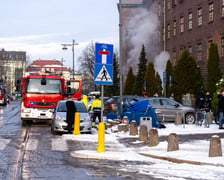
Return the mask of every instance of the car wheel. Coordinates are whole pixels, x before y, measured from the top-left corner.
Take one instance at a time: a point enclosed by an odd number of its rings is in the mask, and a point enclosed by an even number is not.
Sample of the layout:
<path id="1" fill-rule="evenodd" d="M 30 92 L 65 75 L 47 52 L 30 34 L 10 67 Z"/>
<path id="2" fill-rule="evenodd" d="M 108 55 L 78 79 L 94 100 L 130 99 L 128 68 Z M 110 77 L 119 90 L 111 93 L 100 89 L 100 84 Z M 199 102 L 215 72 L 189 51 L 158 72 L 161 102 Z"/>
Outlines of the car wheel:
<path id="1" fill-rule="evenodd" d="M 26 126 L 27 124 L 28 123 L 24 120 L 22 120 L 22 126 Z"/>
<path id="2" fill-rule="evenodd" d="M 53 135 L 57 135 L 57 133 L 54 129 L 53 124 L 51 127 L 51 132 Z"/>
<path id="3" fill-rule="evenodd" d="M 185 123 L 188 124 L 193 124 L 195 121 L 195 115 L 192 113 L 187 113 L 185 116 Z"/>

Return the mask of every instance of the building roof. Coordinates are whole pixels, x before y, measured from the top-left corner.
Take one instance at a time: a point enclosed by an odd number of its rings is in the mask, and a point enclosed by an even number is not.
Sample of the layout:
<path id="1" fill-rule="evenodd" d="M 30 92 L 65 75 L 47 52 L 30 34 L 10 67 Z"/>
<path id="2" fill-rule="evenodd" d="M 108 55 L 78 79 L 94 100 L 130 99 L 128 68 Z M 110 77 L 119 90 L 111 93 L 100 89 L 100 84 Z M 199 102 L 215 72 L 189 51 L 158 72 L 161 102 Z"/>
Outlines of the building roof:
<path id="1" fill-rule="evenodd" d="M 67 66 L 66 68 L 61 61 L 57 60 L 42 60 L 38 59 L 38 60 L 33 61 L 33 63 L 28 66 L 27 71 L 28 72 L 38 72 L 42 70 L 44 67 L 44 69 L 49 68 L 51 72 L 52 69 L 55 69 L 52 71 L 57 72 L 61 72 L 63 67 L 63 72 L 68 72 Z"/>

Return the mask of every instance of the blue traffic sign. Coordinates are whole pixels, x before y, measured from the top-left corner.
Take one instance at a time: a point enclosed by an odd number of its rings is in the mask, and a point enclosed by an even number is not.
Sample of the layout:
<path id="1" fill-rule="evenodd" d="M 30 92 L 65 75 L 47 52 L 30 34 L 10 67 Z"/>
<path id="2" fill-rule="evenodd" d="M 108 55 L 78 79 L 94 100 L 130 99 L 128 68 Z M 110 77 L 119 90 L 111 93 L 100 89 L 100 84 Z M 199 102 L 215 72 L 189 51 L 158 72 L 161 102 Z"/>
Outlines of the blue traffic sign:
<path id="1" fill-rule="evenodd" d="M 163 83 L 166 83 L 166 72 L 164 70 L 163 75 Z"/>
<path id="2" fill-rule="evenodd" d="M 102 64 L 113 65 L 113 45 L 109 44 L 104 44 L 96 43 L 95 48 L 95 63 L 98 64 Z"/>
<path id="3" fill-rule="evenodd" d="M 113 83 L 113 45 L 109 44 L 104 44 L 96 43 L 95 48 L 95 65 L 94 78 L 94 82 L 95 84 L 108 85 L 112 85 Z"/>

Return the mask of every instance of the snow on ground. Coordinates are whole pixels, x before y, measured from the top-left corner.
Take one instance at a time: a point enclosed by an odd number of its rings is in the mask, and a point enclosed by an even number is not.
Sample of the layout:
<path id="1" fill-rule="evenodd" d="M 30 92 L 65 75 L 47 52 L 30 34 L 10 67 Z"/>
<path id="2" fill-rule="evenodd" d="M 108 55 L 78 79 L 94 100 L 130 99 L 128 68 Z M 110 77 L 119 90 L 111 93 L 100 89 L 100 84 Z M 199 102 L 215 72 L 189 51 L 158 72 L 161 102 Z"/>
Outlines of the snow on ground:
<path id="1" fill-rule="evenodd" d="M 208 157 L 210 141 L 208 140 L 194 140 L 190 142 L 179 143 L 179 150 L 177 151 L 167 152 L 167 141 L 160 142 L 156 147 L 150 147 L 146 144 L 145 146 L 140 146 L 136 148 L 130 147 L 126 147 L 118 142 L 119 138 L 124 138 L 137 137 L 139 136 L 130 136 L 128 131 L 127 133 L 121 132 L 113 133 L 114 129 L 107 129 L 105 136 L 105 152 L 97 152 L 98 140 L 98 132 L 95 130 L 92 134 L 70 135 L 64 135 L 63 138 L 73 140 L 93 142 L 96 146 L 96 150 L 81 150 L 70 153 L 72 157 L 100 159 L 120 160 L 150 162 L 149 164 L 145 163 L 136 165 L 130 164 L 125 166 L 122 170 L 146 174 L 159 178 L 174 180 L 191 179 L 210 179 L 208 180 L 224 179 L 224 157 Z M 158 129 L 159 136 L 168 135 L 171 133 L 176 133 L 177 135 L 186 134 L 203 134 L 224 133 L 224 130 L 219 130 L 217 125 L 213 124 L 209 128 L 193 125 L 181 125 L 177 126 L 173 124 L 166 124 L 166 128 L 162 129 Z M 202 165 L 196 165 L 188 163 L 181 163 L 181 164 L 145 156 L 146 155 L 151 155 L 161 157 L 178 159 L 202 163 Z M 222 149 L 224 149 L 224 139 L 221 139 Z M 143 143 L 137 140 L 135 140 L 134 144 Z M 141 156 L 140 153 L 146 154 Z"/>

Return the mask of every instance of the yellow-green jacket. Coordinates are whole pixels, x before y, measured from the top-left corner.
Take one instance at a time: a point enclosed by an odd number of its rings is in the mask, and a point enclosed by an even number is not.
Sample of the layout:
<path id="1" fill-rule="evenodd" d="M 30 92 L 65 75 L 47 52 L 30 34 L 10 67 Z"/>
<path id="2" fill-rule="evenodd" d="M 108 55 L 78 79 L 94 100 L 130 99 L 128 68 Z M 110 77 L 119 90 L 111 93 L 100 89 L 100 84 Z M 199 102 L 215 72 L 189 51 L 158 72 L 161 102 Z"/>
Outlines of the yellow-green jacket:
<path id="1" fill-rule="evenodd" d="M 91 106 L 91 110 L 97 109 L 100 110 L 101 108 L 102 103 L 100 99 L 96 99 L 92 102 Z"/>

